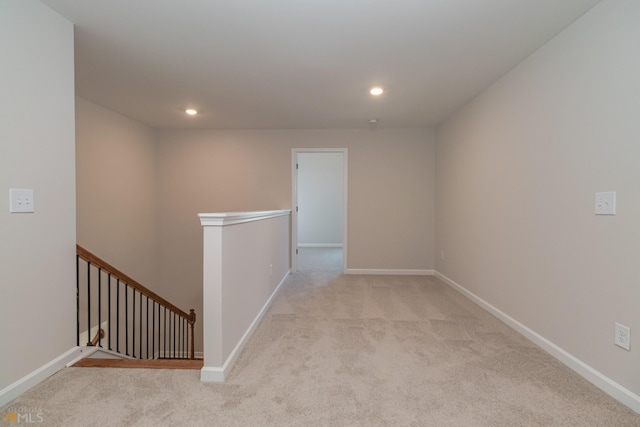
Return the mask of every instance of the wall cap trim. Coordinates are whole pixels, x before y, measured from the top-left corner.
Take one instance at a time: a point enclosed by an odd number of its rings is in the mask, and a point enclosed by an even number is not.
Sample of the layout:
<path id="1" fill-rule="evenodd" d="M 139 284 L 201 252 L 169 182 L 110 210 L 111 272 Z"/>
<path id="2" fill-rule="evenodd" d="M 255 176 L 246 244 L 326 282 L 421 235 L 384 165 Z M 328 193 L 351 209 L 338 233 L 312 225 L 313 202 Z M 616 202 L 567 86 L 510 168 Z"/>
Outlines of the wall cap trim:
<path id="1" fill-rule="evenodd" d="M 202 226 L 224 226 L 244 223 L 248 222 L 268 219 L 291 214 L 291 210 L 272 210 L 270 211 L 257 211 L 237 212 L 215 213 L 199 213 L 198 215 Z"/>

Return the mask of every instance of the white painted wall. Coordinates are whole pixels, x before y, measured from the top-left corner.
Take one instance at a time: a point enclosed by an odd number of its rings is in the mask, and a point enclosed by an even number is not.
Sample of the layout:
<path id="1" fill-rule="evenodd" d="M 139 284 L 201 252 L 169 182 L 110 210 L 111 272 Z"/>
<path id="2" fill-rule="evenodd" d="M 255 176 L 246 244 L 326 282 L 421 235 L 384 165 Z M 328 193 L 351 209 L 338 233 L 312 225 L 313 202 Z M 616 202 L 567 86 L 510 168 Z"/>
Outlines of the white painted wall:
<path id="1" fill-rule="evenodd" d="M 640 286 L 638 280 L 638 255 L 640 251 L 640 38 L 640 1 L 613 0 L 602 2 L 508 74 L 439 129 L 437 151 L 437 270 L 596 370 L 636 394 L 640 394 L 639 340 L 633 331 L 640 331 Z M 594 194 L 599 191 L 617 191 L 618 211 L 617 216 L 594 216 Z M 614 321 L 632 327 L 631 353 L 614 346 Z"/>
<path id="2" fill-rule="evenodd" d="M 76 164 L 77 186 L 77 243 L 84 247 L 151 289 L 157 288 L 157 212 L 155 131 L 145 125 L 78 97 L 76 101 Z M 180 307 L 186 311 L 191 307 Z"/>
<path id="3" fill-rule="evenodd" d="M 36 0 L 0 0 L 0 165 L 0 280 L 2 306 L 0 310 L 0 391 L 61 355 L 75 346 L 75 205 L 73 25 Z M 35 214 L 9 214 L 9 187 L 34 189 Z"/>
<path id="4" fill-rule="evenodd" d="M 343 238 L 344 170 L 342 153 L 322 152 L 314 153 L 298 153 L 297 185 L 298 193 L 298 243 L 302 246 L 342 246 Z"/>

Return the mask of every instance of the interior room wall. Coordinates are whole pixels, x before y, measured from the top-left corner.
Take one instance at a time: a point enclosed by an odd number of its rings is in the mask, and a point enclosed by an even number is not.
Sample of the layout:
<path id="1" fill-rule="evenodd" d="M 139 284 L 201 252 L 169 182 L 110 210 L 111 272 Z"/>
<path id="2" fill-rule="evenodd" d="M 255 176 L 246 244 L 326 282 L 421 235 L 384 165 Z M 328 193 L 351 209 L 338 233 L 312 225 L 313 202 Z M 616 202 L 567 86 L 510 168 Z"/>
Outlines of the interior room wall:
<path id="1" fill-rule="evenodd" d="M 298 244 L 302 246 L 316 247 L 329 246 L 342 246 L 343 236 L 344 174 L 344 153 L 321 152 L 319 153 L 298 153 L 297 163 L 298 213 Z"/>
<path id="2" fill-rule="evenodd" d="M 156 192 L 156 162 L 155 131 L 147 126 L 77 96 L 76 104 L 77 234 L 77 243 L 151 289 L 155 289 L 157 285 Z"/>
<path id="3" fill-rule="evenodd" d="M 75 201 L 74 146 L 74 78 L 73 25 L 37 0 L 0 1 L 0 118 L 0 191 L 0 282 L 2 289 L 2 307 L 0 311 L 0 390 L 62 355 L 75 346 Z M 34 189 L 34 213 L 9 213 L 9 188 Z"/>
<path id="4" fill-rule="evenodd" d="M 160 131 L 158 137 L 158 222 L 159 272 L 163 292 L 176 300 L 180 306 L 192 307 L 201 313 L 202 303 L 202 232 L 197 213 L 290 209 L 292 196 L 291 167 L 292 148 L 349 148 L 348 203 L 348 267 L 361 269 L 433 269 L 435 144 L 432 129 L 379 130 L 182 130 Z"/>
<path id="5" fill-rule="evenodd" d="M 638 332 L 640 321 L 637 256 L 640 252 L 640 119 L 640 54 L 640 1 L 603 1 L 478 97 L 438 130 L 437 159 L 437 270 L 498 309 L 634 393 L 640 394 L 640 367 L 633 335 L 630 353 L 614 345 L 614 322 L 619 322 Z M 617 215 L 595 216 L 595 192 L 617 191 Z"/>

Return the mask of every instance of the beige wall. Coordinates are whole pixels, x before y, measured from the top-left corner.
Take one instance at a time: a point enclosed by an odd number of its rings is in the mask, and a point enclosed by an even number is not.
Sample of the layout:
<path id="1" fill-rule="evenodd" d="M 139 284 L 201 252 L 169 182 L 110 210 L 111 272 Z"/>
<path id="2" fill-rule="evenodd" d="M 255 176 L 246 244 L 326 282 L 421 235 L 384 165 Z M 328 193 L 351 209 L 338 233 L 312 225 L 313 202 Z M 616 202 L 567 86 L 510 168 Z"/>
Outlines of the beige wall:
<path id="1" fill-rule="evenodd" d="M 640 369 L 637 343 L 632 341 L 630 353 L 613 345 L 615 321 L 623 323 L 635 331 L 640 330 L 640 290 L 637 267 L 640 250 L 640 97 L 640 54 L 640 2 L 620 0 L 601 3 L 479 97 L 439 129 L 437 152 L 437 270 L 579 359 L 635 393 L 640 393 Z M 594 216 L 594 194 L 599 191 L 617 191 L 619 213 L 615 216 Z M 446 259 L 439 260 L 442 249 Z"/>
<path id="2" fill-rule="evenodd" d="M 162 285 L 161 294 L 177 302 L 180 307 L 194 307 L 201 314 L 202 300 L 202 230 L 196 214 L 212 212 L 291 209 L 291 148 L 349 148 L 348 259 L 348 269 L 433 269 L 435 147 L 432 132 L 424 129 L 390 130 L 374 130 L 259 130 L 251 131 L 187 130 L 159 132 L 158 161 L 158 200 L 159 272 Z"/>
<path id="3" fill-rule="evenodd" d="M 4 1 L 0 3 L 0 113 L 2 123 L 0 130 L 0 280 L 2 306 L 0 310 L 0 390 L 58 357 L 75 346 L 75 222 L 73 25 L 40 3 L 32 0 Z M 33 188 L 35 213 L 9 214 L 9 188 Z"/>
<path id="4" fill-rule="evenodd" d="M 77 139 L 76 147 L 77 199 L 77 240 L 79 244 L 153 290 L 157 279 L 156 258 L 156 195 L 155 132 L 150 128 L 119 114 L 78 97 L 76 101 Z"/>

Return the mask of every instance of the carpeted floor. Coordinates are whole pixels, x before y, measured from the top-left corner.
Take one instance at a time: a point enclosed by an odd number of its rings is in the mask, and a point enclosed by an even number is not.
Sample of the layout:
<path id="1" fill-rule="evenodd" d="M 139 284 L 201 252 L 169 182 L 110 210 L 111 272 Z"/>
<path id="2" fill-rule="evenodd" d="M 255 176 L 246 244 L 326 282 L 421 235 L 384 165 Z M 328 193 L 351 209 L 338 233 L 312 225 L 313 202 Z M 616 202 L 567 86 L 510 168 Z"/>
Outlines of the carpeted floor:
<path id="1" fill-rule="evenodd" d="M 241 355 L 226 384 L 200 383 L 198 371 L 66 368 L 0 410 L 2 417 L 10 408 L 30 410 L 41 417 L 43 425 L 78 426 L 265 426 L 640 426 L 640 416 L 608 396 L 434 277 L 400 276 L 341 276 L 341 250 L 303 250 L 299 262 L 299 272 L 291 276 Z"/>

